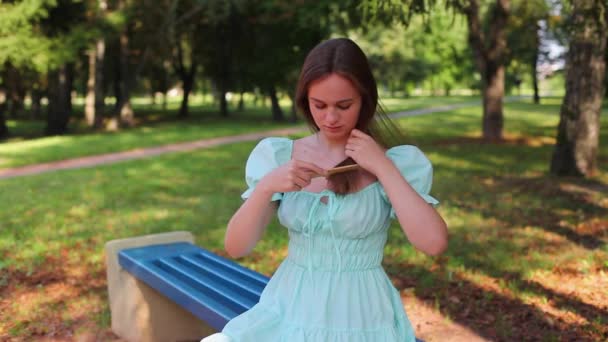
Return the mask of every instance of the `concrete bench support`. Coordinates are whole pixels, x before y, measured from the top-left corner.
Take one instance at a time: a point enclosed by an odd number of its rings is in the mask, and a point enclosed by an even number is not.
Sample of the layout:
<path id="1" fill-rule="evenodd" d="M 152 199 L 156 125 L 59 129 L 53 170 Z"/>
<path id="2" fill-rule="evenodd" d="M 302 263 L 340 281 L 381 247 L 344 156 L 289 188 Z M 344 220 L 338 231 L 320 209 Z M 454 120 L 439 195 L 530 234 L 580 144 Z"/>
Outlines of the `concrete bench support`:
<path id="1" fill-rule="evenodd" d="M 152 288 L 140 281 L 119 266 L 117 253 L 123 249 L 176 242 L 185 242 L 194 243 L 194 236 L 188 232 L 179 231 L 108 241 L 105 246 L 108 290 L 111 314 L 111 323 L 113 332 L 127 341 L 142 342 L 198 341 L 202 338 L 216 332 L 214 329 Z"/>

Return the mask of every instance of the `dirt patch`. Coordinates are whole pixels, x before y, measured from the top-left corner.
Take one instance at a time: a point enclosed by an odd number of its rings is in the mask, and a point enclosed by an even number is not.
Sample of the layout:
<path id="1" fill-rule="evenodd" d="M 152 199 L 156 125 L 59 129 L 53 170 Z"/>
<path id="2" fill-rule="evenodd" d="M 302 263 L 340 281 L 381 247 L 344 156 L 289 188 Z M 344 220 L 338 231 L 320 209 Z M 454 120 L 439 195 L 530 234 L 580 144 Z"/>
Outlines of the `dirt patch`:
<path id="1" fill-rule="evenodd" d="M 416 337 L 427 342 L 440 342 L 457 341 L 476 342 L 491 341 L 478 335 L 473 331 L 465 326 L 454 322 L 447 318 L 439 311 L 428 305 L 407 291 L 402 292 L 402 301 L 406 309 L 409 318 L 415 331 Z"/>
<path id="2" fill-rule="evenodd" d="M 107 327 L 109 320 L 103 316 L 107 313 L 107 302 L 105 269 L 97 265 L 78 265 L 61 263 L 58 257 L 48 256 L 39 266 L 29 271 L 6 269 L 0 271 L 0 279 L 6 280 L 0 290 L 0 341 L 111 341 L 117 338 Z"/>

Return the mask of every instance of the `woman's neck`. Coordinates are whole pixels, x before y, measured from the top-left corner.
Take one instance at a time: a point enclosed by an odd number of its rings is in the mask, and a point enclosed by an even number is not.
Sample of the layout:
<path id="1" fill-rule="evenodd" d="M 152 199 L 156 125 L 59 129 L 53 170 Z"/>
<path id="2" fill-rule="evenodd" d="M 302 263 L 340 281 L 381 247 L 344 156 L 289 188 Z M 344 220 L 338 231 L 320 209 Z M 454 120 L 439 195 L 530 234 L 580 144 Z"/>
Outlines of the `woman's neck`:
<path id="1" fill-rule="evenodd" d="M 329 139 L 324 135 L 319 132 L 315 133 L 317 145 L 320 149 L 333 159 L 340 159 L 340 161 L 346 158 L 345 153 L 345 147 L 348 137 L 346 137 L 343 139 Z"/>

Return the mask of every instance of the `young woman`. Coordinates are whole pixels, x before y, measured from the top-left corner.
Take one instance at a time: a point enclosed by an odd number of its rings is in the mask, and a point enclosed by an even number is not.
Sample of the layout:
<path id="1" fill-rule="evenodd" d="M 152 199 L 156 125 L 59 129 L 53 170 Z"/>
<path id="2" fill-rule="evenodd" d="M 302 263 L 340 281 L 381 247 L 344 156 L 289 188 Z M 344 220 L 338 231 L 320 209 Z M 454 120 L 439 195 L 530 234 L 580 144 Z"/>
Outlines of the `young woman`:
<path id="1" fill-rule="evenodd" d="M 432 181 L 432 165 L 416 146 L 403 145 L 386 148 L 377 129 L 378 97 L 376 84 L 365 55 L 353 41 L 341 38 L 326 41 L 313 48 L 304 62 L 297 88 L 296 99 L 298 107 L 313 129 L 314 134 L 295 140 L 277 137 L 264 139 L 252 150 L 246 165 L 246 179 L 249 189 L 241 195 L 245 201 L 228 223 L 225 241 L 226 251 L 236 259 L 251 252 L 274 214 L 287 229 L 290 238 L 288 255 L 270 280 L 257 305 L 230 321 L 221 332 L 202 341 L 342 341 L 346 342 L 415 341 L 414 332 L 405 312 L 399 295 L 382 268 L 381 263 L 391 219 L 397 218 L 409 241 L 418 249 L 430 255 L 441 254 L 447 248 L 447 229 L 444 221 L 434 208 L 438 201 L 429 195 Z M 349 158 L 359 166 L 355 171 L 329 176 L 327 170 Z"/>

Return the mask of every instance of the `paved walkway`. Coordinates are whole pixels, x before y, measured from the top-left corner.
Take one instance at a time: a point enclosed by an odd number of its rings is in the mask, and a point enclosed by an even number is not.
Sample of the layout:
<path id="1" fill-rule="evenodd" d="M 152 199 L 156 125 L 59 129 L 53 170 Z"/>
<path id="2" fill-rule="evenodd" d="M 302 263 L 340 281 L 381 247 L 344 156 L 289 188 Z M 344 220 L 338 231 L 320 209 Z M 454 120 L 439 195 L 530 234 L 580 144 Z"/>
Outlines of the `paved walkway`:
<path id="1" fill-rule="evenodd" d="M 294 128 L 280 129 L 255 133 L 206 139 L 191 142 L 177 143 L 162 146 L 138 149 L 121 152 L 112 153 L 83 157 L 25 166 L 0 170 L 0 179 L 38 174 L 51 171 L 91 167 L 103 164 L 109 164 L 129 160 L 147 158 L 173 152 L 187 151 L 204 148 L 208 148 L 230 143 L 258 140 L 268 136 L 279 136 L 297 133 L 304 131 L 307 128 L 298 127 Z"/>
<path id="2" fill-rule="evenodd" d="M 390 114 L 388 115 L 391 119 L 395 119 L 405 117 L 414 116 L 433 113 L 449 111 L 467 107 L 477 106 L 480 105 L 480 100 L 472 101 L 455 104 L 445 105 L 413 110 L 404 111 Z M 505 98 L 505 102 L 511 101 L 515 98 Z"/>
<path id="3" fill-rule="evenodd" d="M 182 151 L 187 151 L 204 148 L 208 148 L 230 143 L 258 140 L 270 136 L 280 136 L 304 132 L 307 130 L 307 127 L 298 127 L 273 130 L 255 133 L 206 139 L 190 142 L 178 143 L 155 147 L 137 149 L 128 151 L 104 154 L 70 159 L 58 161 L 5 169 L 0 169 L 0 179 L 4 179 L 37 174 L 60 170 L 91 167 L 103 164 L 107 164 L 136 159 L 146 158 L 168 153 Z M 467 102 L 399 112 L 387 115 L 393 119 L 404 117 L 449 111 L 462 108 L 476 106 L 480 105 L 480 100 Z M 508 102 L 519 99 L 518 97 L 507 97 L 504 102 Z"/>

